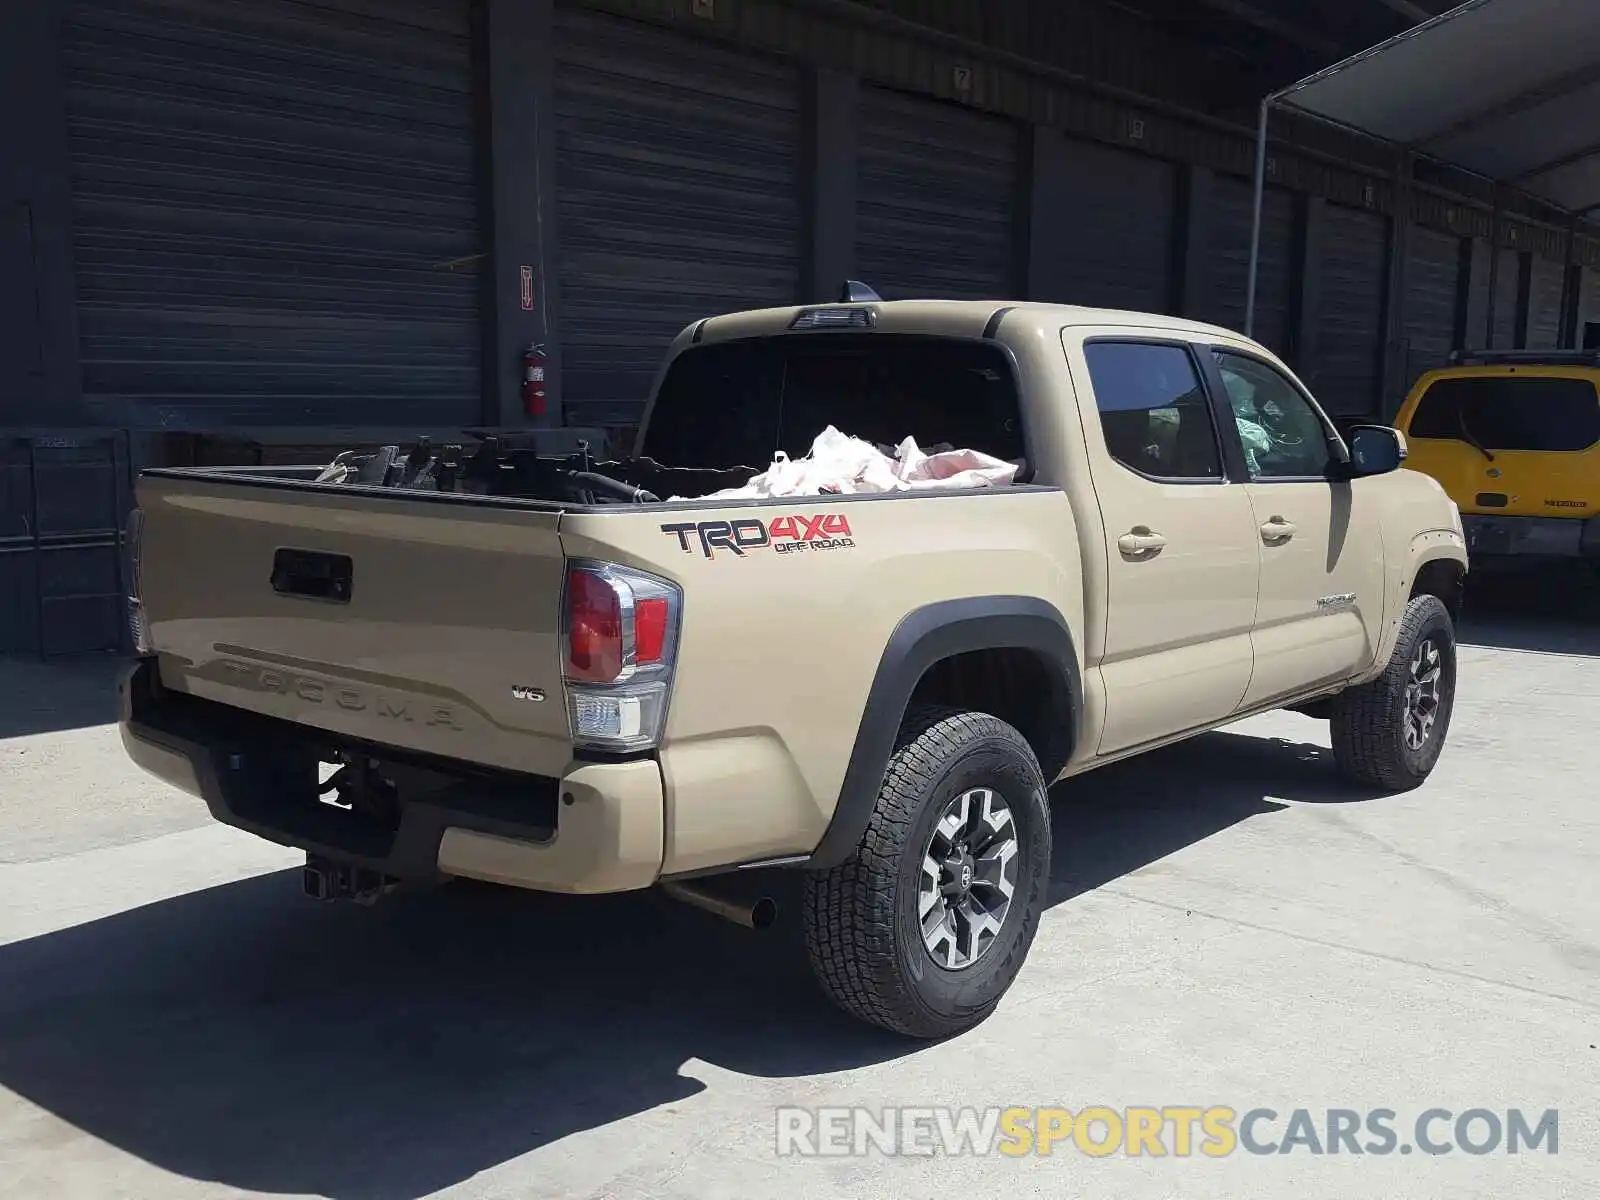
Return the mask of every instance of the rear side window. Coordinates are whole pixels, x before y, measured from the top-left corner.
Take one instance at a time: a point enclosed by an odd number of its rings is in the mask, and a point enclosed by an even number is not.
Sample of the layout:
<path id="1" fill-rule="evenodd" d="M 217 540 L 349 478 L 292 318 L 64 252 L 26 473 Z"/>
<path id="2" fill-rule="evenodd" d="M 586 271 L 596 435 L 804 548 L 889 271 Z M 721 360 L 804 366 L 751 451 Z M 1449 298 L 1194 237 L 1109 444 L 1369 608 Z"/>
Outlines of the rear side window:
<path id="1" fill-rule="evenodd" d="M 1009 357 L 995 344 L 934 336 L 869 333 L 802 333 L 689 348 L 677 357 L 662 382 L 644 439 L 643 453 L 667 465 L 766 466 L 778 448 L 797 458 L 809 452 L 813 440 L 830 424 L 850 435 L 891 448 L 911 435 L 926 452 L 939 445 L 980 450 L 1006 460 L 1022 459 L 1025 453 L 1016 380 Z"/>
<path id="2" fill-rule="evenodd" d="M 1190 353 L 1181 347 L 1165 344 L 1121 342 L 1089 342 L 1083 346 L 1108 451 L 1119 463 L 1143 475 L 1172 480 L 1214 480 L 1222 477 L 1222 464 L 1216 429 L 1204 388 Z"/>
<path id="3" fill-rule="evenodd" d="M 1448 378 L 1435 381 L 1423 395 L 1410 422 L 1409 433 L 1414 438 L 1464 441 L 1490 450 L 1581 451 L 1600 441 L 1600 397 L 1592 383 L 1579 379 L 1498 376 L 1478 378 Z"/>

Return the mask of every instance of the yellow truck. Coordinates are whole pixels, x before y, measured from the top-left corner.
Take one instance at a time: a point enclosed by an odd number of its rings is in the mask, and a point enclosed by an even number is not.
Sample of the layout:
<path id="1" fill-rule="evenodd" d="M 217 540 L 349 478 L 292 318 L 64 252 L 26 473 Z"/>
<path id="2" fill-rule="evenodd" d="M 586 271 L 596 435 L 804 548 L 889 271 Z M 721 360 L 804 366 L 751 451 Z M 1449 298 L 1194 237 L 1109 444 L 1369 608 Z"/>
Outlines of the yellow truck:
<path id="1" fill-rule="evenodd" d="M 735 313 L 696 322 L 671 345 L 631 455 L 606 462 L 477 451 L 483 470 L 414 453 L 353 474 L 296 468 L 147 469 L 137 481 L 132 610 L 141 655 L 123 683 L 122 741 L 137 764 L 203 799 L 217 820 L 306 852 L 308 893 L 369 900 L 401 882 L 459 877 L 575 894 L 655 888 L 758 924 L 771 906 L 731 900 L 726 875 L 756 866 L 801 871 L 805 936 L 822 990 L 851 1014 L 911 1037 L 944 1037 L 985 1019 L 1021 969 L 1047 902 L 1054 840 L 1047 791 L 1055 782 L 1279 706 L 1328 717 L 1343 770 L 1376 791 L 1416 787 L 1436 765 L 1450 724 L 1456 673 L 1454 625 L 1468 560 L 1457 510 L 1435 481 L 1400 467 L 1404 444 L 1392 428 L 1363 426 L 1344 441 L 1295 375 L 1263 346 L 1221 328 L 1163 316 L 1020 302 L 881 301 L 855 286 L 843 302 Z M 1006 483 L 729 498 L 781 452 L 798 458 L 830 424 L 873 444 L 970 447 L 1015 467 Z"/>

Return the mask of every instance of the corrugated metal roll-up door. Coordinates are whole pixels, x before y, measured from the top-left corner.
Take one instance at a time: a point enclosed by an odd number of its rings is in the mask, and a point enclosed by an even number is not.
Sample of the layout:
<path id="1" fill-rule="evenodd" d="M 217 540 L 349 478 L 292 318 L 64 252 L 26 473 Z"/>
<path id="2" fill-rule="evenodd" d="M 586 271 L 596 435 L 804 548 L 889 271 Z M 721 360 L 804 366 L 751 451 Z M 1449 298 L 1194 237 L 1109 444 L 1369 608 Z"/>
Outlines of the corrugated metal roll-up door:
<path id="1" fill-rule="evenodd" d="M 1403 313 L 1403 334 L 1407 347 L 1401 387 L 1407 390 L 1422 372 L 1445 365 L 1450 351 L 1454 348 L 1462 242 L 1458 237 L 1413 225 L 1410 236 Z"/>
<path id="2" fill-rule="evenodd" d="M 482 416 L 479 256 L 481 249 L 468 0 L 273 0 L 208 5 L 189 0 L 68 0 L 64 43 L 84 385 L 89 405 L 113 424 L 198 429 L 243 425 L 474 423 Z"/>
<path id="3" fill-rule="evenodd" d="M 1463 348 L 1475 350 L 1487 347 L 1487 318 L 1489 294 L 1488 281 L 1491 257 L 1488 244 L 1480 239 L 1473 239 L 1471 249 L 1471 262 L 1468 284 L 1468 306 L 1466 331 L 1463 340 Z"/>
<path id="4" fill-rule="evenodd" d="M 1510 349 L 1516 346 L 1516 319 L 1521 267 L 1519 256 L 1514 250 L 1504 249 L 1499 252 L 1498 274 L 1494 281 L 1493 346 L 1497 349 Z"/>
<path id="5" fill-rule="evenodd" d="M 1329 204 L 1322 233 L 1317 359 L 1309 383 L 1327 411 L 1343 416 L 1375 416 L 1381 411 L 1383 398 L 1379 380 L 1387 258 L 1387 219 L 1380 215 Z"/>
<path id="6" fill-rule="evenodd" d="M 1206 288 L 1198 306 L 1199 319 L 1243 333 L 1245 322 L 1253 212 L 1253 186 L 1251 181 L 1221 175 L 1214 180 L 1212 208 L 1206 230 L 1205 272 Z M 1293 361 L 1289 338 L 1294 272 L 1294 214 L 1292 196 L 1279 188 L 1264 190 L 1254 337 L 1262 344 Z"/>
<path id="7" fill-rule="evenodd" d="M 1016 209 L 1020 134 L 1013 123 L 956 106 L 876 88 L 863 88 L 858 116 L 857 269 L 859 277 L 886 298 L 1005 298 L 1017 295 Z"/>
<path id="8" fill-rule="evenodd" d="M 1176 198 L 1176 167 L 1164 160 L 1081 141 L 1067 143 L 1066 186 L 1052 199 L 1051 220 L 1056 224 L 1053 261 L 1046 263 L 1040 298 L 1057 302 L 1162 313 L 1172 307 L 1174 213 Z"/>
<path id="9" fill-rule="evenodd" d="M 802 256 L 801 163 L 801 88 L 797 73 L 789 67 L 618 18 L 561 9 L 557 17 L 556 74 L 557 191 L 561 249 L 562 394 L 569 422 L 624 426 L 638 420 L 665 347 L 677 333 L 694 320 L 732 310 L 795 303 L 799 298 Z"/>
<path id="10" fill-rule="evenodd" d="M 1564 269 L 1561 263 L 1534 256 L 1531 260 L 1531 273 L 1526 344 L 1528 348 L 1545 349 L 1558 347 L 1561 335 L 1560 322 L 1564 284 Z"/>

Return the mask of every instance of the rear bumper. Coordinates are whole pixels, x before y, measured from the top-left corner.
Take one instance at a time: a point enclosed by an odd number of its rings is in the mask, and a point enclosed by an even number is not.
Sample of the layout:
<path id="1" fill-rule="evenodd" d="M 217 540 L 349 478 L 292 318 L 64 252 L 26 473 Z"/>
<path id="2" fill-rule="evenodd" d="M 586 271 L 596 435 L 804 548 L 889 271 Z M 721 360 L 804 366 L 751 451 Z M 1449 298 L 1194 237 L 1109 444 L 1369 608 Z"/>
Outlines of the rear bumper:
<path id="1" fill-rule="evenodd" d="M 140 768 L 204 800 L 215 820 L 274 842 L 405 880 L 461 876 L 538 890 L 577 893 L 616 892 L 648 887 L 659 877 L 664 851 L 664 792 L 659 765 L 652 760 L 611 763 L 571 763 L 558 778 L 483 772 L 469 766 L 408 760 L 398 751 L 392 763 L 383 747 L 365 748 L 386 765 L 400 785 L 399 804 L 388 818 L 360 816 L 325 803 L 317 795 L 317 754 L 330 748 L 327 734 L 162 689 L 155 660 L 141 659 L 125 673 L 120 686 L 122 743 Z"/>
<path id="2" fill-rule="evenodd" d="M 1600 518 L 1551 518 L 1463 514 L 1462 521 L 1469 554 L 1486 556 L 1505 555 L 1548 557 L 1600 557 Z"/>

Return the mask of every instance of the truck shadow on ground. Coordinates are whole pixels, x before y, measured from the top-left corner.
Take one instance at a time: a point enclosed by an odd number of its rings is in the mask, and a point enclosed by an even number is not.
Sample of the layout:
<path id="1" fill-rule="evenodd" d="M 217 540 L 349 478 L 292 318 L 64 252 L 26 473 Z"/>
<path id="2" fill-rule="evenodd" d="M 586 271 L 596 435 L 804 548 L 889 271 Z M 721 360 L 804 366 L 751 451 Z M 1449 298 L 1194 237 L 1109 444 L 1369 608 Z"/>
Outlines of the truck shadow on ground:
<path id="1" fill-rule="evenodd" d="M 886 1061 L 922 1049 L 837 1014 L 813 986 L 794 919 L 797 877 L 773 878 L 784 917 L 772 931 L 758 935 L 649 895 L 569 899 L 458 884 L 364 909 L 318 906 L 300 895 L 297 871 L 282 871 L 175 898 L 0 948 L 0 1084 L 96 1137 L 176 1174 L 240 1189 L 370 1200 L 408 1200 L 446 1187 L 563 1137 L 687 1098 L 702 1089 L 689 1058 L 768 1079 L 797 1079 Z M 1339 799 L 1323 749 L 1223 733 L 1089 775 L 1060 790 L 1052 904 L 1059 904 L 1248 819 L 1282 810 L 1278 799 Z M 749 1114 L 753 1131 L 766 1129 L 764 1114 Z"/>

